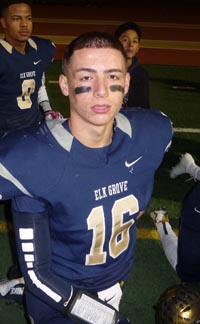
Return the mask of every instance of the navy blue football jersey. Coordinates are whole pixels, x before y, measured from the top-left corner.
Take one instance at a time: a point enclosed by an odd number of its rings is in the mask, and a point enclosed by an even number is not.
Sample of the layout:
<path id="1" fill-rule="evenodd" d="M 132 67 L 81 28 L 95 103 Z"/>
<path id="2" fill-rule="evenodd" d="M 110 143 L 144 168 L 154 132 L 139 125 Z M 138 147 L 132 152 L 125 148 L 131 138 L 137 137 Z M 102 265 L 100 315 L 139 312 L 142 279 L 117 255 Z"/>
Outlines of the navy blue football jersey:
<path id="1" fill-rule="evenodd" d="M 37 122 L 41 120 L 41 114 L 39 110 L 38 99 L 38 90 L 41 85 L 41 80 L 43 74 L 51 63 L 54 57 L 55 51 L 55 47 L 51 41 L 33 36 L 28 39 L 27 46 L 25 54 L 21 53 L 4 40 L 0 39 L 0 131 L 3 132 L 11 131 L 17 129 L 36 124 Z"/>
<path id="2" fill-rule="evenodd" d="M 103 290 L 122 280 L 126 282 L 134 259 L 134 249 L 136 238 L 136 218 L 139 212 L 147 208 L 152 192 L 155 171 L 159 166 L 172 139 L 172 126 L 168 117 L 157 111 L 141 109 L 126 110 L 116 116 L 112 144 L 102 148 L 90 148 L 83 145 L 71 134 L 68 125 L 68 119 L 63 122 L 55 120 L 47 123 L 43 123 L 37 128 L 21 130 L 5 137 L 2 141 L 0 148 L 0 193 L 3 200 L 15 197 L 13 201 L 13 216 L 20 259 L 27 286 L 49 304 L 62 310 L 63 303 L 69 296 L 71 286 L 94 292 Z"/>

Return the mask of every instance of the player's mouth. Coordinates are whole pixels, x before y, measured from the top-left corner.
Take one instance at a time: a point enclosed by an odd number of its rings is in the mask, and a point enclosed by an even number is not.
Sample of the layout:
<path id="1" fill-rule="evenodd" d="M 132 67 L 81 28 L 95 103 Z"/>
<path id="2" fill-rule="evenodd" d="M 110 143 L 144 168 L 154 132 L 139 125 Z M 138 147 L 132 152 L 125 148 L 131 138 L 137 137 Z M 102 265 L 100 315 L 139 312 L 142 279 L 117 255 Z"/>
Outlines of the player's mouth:
<path id="1" fill-rule="evenodd" d="M 92 111 L 98 114 L 102 114 L 107 113 L 110 109 L 111 106 L 109 105 L 104 104 L 106 105 L 96 105 L 92 106 Z"/>
<path id="2" fill-rule="evenodd" d="M 23 30 L 19 32 L 20 35 L 24 37 L 30 36 L 28 35 L 30 34 L 28 30 Z"/>
<path id="3" fill-rule="evenodd" d="M 134 54 L 133 50 L 129 49 L 126 49 L 126 53 L 130 55 L 133 55 Z"/>

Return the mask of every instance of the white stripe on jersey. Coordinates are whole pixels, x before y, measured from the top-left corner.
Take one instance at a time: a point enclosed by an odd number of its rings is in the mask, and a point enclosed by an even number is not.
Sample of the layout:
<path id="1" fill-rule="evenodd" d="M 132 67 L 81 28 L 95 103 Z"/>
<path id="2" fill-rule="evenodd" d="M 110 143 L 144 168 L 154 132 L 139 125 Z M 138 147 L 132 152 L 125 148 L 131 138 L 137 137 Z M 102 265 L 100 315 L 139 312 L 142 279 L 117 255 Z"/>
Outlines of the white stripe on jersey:
<path id="1" fill-rule="evenodd" d="M 61 300 L 61 296 L 60 296 L 56 293 L 54 292 L 48 287 L 41 282 L 37 277 L 34 271 L 29 269 L 28 274 L 33 283 L 47 295 L 57 302 L 60 302 Z"/>
<path id="2" fill-rule="evenodd" d="M 12 183 L 24 194 L 32 197 L 32 196 L 20 182 L 1 164 L 3 163 L 0 163 L 0 176 L 1 176 L 6 179 L 10 181 Z"/>

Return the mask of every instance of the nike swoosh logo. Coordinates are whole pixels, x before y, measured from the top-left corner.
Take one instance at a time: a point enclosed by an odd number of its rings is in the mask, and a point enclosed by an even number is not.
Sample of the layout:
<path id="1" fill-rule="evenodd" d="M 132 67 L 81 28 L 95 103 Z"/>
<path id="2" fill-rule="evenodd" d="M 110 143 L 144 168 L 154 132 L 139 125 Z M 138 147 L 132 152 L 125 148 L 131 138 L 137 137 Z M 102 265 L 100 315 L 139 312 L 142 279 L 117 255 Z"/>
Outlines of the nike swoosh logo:
<path id="1" fill-rule="evenodd" d="M 105 297 L 104 301 L 107 303 L 109 303 L 115 296 L 114 294 L 111 298 L 107 299 Z"/>
<path id="2" fill-rule="evenodd" d="M 34 65 L 36 65 L 42 61 L 40 60 L 32 63 L 34 63 Z"/>
<path id="3" fill-rule="evenodd" d="M 138 162 L 143 156 L 140 156 L 139 158 L 130 163 L 129 164 L 126 160 L 125 162 L 125 166 L 128 168 L 132 166 Z"/>
<path id="4" fill-rule="evenodd" d="M 199 211 L 195 206 L 194 210 L 195 212 L 200 213 L 200 209 Z"/>

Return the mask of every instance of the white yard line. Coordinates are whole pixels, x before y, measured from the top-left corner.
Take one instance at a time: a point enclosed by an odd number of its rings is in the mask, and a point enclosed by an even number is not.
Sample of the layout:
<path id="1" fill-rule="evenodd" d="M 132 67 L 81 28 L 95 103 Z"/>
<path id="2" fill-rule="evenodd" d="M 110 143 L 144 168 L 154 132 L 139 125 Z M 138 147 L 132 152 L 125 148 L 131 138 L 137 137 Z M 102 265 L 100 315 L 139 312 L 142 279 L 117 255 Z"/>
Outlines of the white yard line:
<path id="1" fill-rule="evenodd" d="M 175 127 L 174 130 L 174 132 L 185 133 L 200 133 L 200 129 L 198 128 L 180 128 L 182 127 L 178 128 L 180 127 Z"/>

